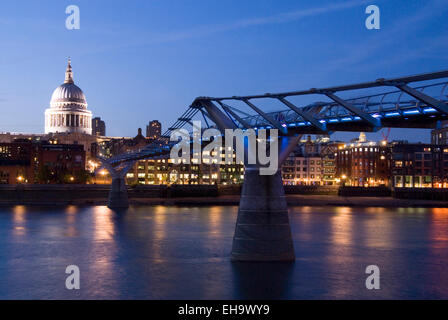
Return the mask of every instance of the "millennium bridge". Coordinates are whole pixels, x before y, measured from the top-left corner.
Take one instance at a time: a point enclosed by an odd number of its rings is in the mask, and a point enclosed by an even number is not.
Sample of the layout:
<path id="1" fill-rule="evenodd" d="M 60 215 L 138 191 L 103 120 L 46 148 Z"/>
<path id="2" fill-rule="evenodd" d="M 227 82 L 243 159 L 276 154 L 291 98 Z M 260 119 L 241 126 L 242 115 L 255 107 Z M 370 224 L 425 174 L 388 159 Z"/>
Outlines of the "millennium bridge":
<path id="1" fill-rule="evenodd" d="M 307 90 L 246 96 L 218 97 L 198 97 L 162 136 L 160 141 L 155 141 L 137 152 L 124 154 L 108 159 L 100 159 L 112 176 L 112 184 L 108 206 L 113 209 L 129 207 L 125 178 L 127 171 L 139 160 L 166 156 L 177 142 L 169 141 L 172 133 L 181 129 L 192 131 L 195 120 L 202 120 L 205 129 L 215 128 L 223 132 L 227 129 L 255 130 L 266 129 L 277 129 L 279 134 L 279 167 L 298 144 L 303 134 L 329 135 L 335 132 L 375 132 L 383 128 L 440 128 L 443 121 L 448 121 L 448 70 L 391 79 L 382 78 L 369 82 L 324 88 L 312 88 Z M 232 261 L 291 261 L 295 259 L 287 207 L 280 169 L 275 175 L 260 175 L 260 166 L 245 164 L 245 174 L 231 256 Z"/>

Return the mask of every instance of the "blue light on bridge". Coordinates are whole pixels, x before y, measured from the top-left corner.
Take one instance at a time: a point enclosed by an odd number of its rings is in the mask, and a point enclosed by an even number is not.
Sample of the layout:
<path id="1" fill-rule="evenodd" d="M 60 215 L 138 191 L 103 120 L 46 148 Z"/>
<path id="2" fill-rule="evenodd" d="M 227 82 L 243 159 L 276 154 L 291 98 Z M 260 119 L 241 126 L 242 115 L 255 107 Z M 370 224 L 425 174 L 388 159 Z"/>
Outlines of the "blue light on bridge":
<path id="1" fill-rule="evenodd" d="M 400 116 L 402 115 L 398 112 L 389 112 L 385 114 L 385 117 L 391 117 Z"/>
<path id="2" fill-rule="evenodd" d="M 403 112 L 404 116 L 405 115 L 420 114 L 420 110 L 416 109 L 414 110 L 408 110 Z"/>
<path id="3" fill-rule="evenodd" d="M 425 108 L 423 111 L 423 113 L 433 113 L 437 112 L 437 110 L 433 108 Z"/>
<path id="4" fill-rule="evenodd" d="M 329 123 L 335 123 L 339 122 L 339 119 L 331 119 L 330 118 Z"/>

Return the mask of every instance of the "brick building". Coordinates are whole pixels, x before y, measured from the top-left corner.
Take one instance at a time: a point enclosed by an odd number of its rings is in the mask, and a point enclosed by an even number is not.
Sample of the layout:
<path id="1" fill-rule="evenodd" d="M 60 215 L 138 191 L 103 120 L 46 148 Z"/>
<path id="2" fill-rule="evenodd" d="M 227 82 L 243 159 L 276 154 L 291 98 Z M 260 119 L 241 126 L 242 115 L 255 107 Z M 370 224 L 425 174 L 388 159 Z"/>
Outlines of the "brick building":
<path id="1" fill-rule="evenodd" d="M 288 157 L 282 166 L 282 173 L 283 183 L 286 185 L 321 185 L 322 183 L 323 165 L 321 156 L 317 154 L 313 154 L 305 155 L 299 152 L 295 152 Z"/>
<path id="2" fill-rule="evenodd" d="M 38 169 L 38 159 L 39 151 L 37 146 L 28 140 L 21 141 L 18 141 L 14 143 L 0 143 L 0 184 L 34 183 Z"/>
<path id="3" fill-rule="evenodd" d="M 76 182 L 77 177 L 84 172 L 86 158 L 86 154 L 82 145 L 70 145 L 58 144 L 54 142 L 39 142 L 28 140 L 19 140 L 9 143 L 0 143 L 0 184 L 45 183 L 51 183 L 62 182 L 62 179 L 67 179 L 67 182 Z M 62 175 L 59 178 L 58 174 Z"/>
<path id="4" fill-rule="evenodd" d="M 388 186 L 390 182 L 390 149 L 386 141 L 380 143 L 374 142 L 359 142 L 343 145 L 339 147 L 336 156 L 336 175 L 341 181 L 341 183 L 350 186 L 361 186 L 365 187 Z"/>
<path id="5" fill-rule="evenodd" d="M 282 177 L 285 185 L 333 185 L 337 184 L 336 169 L 336 162 L 335 160 L 338 147 L 343 144 L 339 142 L 330 142 L 328 136 L 323 139 L 312 141 L 309 135 L 306 140 L 296 147 L 295 151 L 289 156 L 282 166 Z"/>
<path id="6" fill-rule="evenodd" d="M 391 163 L 393 187 L 398 188 L 448 188 L 448 145 L 420 144 L 414 144 L 400 143 L 392 145 L 392 159 Z"/>

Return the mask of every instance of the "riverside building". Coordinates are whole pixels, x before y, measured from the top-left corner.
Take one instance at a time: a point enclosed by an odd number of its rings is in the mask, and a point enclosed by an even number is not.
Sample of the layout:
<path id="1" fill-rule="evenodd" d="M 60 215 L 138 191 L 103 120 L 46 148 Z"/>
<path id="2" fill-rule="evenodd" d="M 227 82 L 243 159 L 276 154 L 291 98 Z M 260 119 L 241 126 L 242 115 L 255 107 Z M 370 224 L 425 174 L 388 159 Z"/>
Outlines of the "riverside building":
<path id="1" fill-rule="evenodd" d="M 151 159 L 138 161 L 128 173 L 126 177 L 127 183 L 131 185 L 135 184 L 152 185 L 168 185 L 172 184 L 187 185 L 228 185 L 241 184 L 244 179 L 244 165 L 241 163 L 236 163 L 236 157 L 233 153 L 233 163 L 229 164 L 225 164 L 225 150 L 221 146 L 221 163 L 214 162 L 210 163 L 207 158 L 200 164 L 196 159 L 192 159 L 190 164 L 184 163 L 176 163 L 167 157 L 156 159 Z"/>
<path id="2" fill-rule="evenodd" d="M 340 183 L 347 186 L 370 187 L 389 186 L 390 180 L 390 149 L 386 141 L 376 142 L 370 142 L 365 141 L 341 145 L 336 154 L 336 176 L 340 179 Z"/>
<path id="3" fill-rule="evenodd" d="M 448 145 L 398 143 L 392 146 L 392 163 L 391 161 L 393 188 L 448 188 Z"/>
<path id="4" fill-rule="evenodd" d="M 84 172 L 86 157 L 82 145 L 74 145 L 58 144 L 52 141 L 34 141 L 26 139 L 20 140 L 10 143 L 0 143 L 0 184 L 13 184 L 58 183 L 79 183 L 78 179 Z"/>

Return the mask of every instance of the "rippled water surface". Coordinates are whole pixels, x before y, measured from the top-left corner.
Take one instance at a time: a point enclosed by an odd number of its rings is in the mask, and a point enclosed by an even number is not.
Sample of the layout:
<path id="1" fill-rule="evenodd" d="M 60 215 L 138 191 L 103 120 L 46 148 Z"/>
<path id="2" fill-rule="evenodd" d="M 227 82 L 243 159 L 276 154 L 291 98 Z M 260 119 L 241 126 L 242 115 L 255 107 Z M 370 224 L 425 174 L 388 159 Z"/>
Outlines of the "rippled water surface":
<path id="1" fill-rule="evenodd" d="M 213 207 L 191 208 L 165 207 L 137 207 L 122 213 L 115 213 L 103 206 L 50 208 L 17 206 L 12 208 L 0 207 L 0 299 L 248 299 L 309 299 L 448 298 L 448 209 L 427 208 L 390 208 L 298 207 L 291 209 L 290 217 L 296 255 L 296 263 L 252 264 L 230 263 L 229 258 L 237 212 L 237 207 Z M 371 264 L 379 266 L 381 273 L 381 291 L 370 291 L 365 288 L 365 268 Z M 78 292 L 65 289 L 65 268 L 69 265 L 78 265 L 81 272 L 81 288 Z"/>

